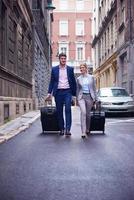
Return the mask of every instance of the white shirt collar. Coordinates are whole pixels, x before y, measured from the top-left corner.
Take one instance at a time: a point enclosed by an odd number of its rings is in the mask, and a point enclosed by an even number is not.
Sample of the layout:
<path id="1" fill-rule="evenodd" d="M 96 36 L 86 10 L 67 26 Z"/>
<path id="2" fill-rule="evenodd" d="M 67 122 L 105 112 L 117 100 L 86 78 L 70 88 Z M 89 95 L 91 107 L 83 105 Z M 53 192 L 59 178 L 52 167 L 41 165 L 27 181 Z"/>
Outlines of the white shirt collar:
<path id="1" fill-rule="evenodd" d="M 59 69 L 66 69 L 67 68 L 66 64 L 64 67 L 60 65 L 59 64 Z"/>

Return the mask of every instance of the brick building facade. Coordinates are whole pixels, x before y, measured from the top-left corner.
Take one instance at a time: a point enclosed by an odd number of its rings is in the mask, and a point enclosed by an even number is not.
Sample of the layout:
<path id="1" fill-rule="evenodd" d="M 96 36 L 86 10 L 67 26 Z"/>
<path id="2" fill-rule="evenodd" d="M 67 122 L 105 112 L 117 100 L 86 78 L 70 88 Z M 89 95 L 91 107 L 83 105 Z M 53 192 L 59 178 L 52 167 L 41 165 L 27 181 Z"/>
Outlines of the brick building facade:
<path id="1" fill-rule="evenodd" d="M 58 54 L 64 51 L 67 55 L 67 64 L 73 66 L 75 74 L 79 74 L 80 73 L 79 69 L 79 65 L 82 63 L 87 63 L 89 67 L 93 68 L 92 67 L 92 49 L 91 45 L 92 37 L 92 0 L 87 1 L 83 0 L 81 1 L 75 0 L 77 1 L 60 0 L 54 0 L 53 3 L 56 8 L 53 13 L 54 15 L 54 20 L 52 30 L 52 48 L 53 52 L 52 56 L 53 66 L 58 64 Z"/>

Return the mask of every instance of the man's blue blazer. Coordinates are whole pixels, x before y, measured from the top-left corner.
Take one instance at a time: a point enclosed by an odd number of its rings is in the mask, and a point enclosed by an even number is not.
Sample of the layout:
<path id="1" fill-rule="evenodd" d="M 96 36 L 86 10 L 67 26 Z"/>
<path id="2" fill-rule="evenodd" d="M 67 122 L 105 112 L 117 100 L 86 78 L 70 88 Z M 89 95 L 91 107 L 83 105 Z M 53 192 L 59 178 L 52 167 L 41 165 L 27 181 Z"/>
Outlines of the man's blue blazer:
<path id="1" fill-rule="evenodd" d="M 58 88 L 59 76 L 59 64 L 58 66 L 52 67 L 51 76 L 50 82 L 49 86 L 48 93 L 53 94 L 53 96 L 55 96 Z M 74 75 L 74 71 L 73 67 L 67 66 L 67 73 L 69 84 L 71 91 L 72 95 L 75 96 L 76 96 L 76 80 Z"/>

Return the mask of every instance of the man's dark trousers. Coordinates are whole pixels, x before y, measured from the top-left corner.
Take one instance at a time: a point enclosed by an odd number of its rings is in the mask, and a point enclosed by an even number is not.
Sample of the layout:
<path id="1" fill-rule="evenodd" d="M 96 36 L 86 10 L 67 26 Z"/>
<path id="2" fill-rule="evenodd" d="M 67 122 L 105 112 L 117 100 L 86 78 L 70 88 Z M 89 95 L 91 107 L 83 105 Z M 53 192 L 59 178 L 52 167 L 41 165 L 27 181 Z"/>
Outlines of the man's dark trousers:
<path id="1" fill-rule="evenodd" d="M 56 95 L 55 94 L 55 99 L 57 111 L 57 115 L 59 123 L 60 130 L 62 130 L 66 129 L 66 131 L 70 131 L 72 121 L 71 112 L 71 103 L 72 97 L 71 90 L 69 89 L 58 89 Z M 65 104 L 65 123 L 64 120 L 64 116 L 63 112 L 64 106 Z"/>

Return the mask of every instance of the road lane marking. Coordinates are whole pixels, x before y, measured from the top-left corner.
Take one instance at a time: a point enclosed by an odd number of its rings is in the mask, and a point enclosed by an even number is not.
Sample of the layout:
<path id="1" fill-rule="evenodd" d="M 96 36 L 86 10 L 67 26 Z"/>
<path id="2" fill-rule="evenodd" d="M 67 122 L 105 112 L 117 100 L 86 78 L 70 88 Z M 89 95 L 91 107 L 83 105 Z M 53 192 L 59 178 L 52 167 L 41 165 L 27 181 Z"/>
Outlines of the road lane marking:
<path id="1" fill-rule="evenodd" d="M 123 123 L 133 123 L 134 121 L 134 119 L 129 119 L 125 120 L 118 120 L 110 122 L 106 122 L 106 124 L 110 124 Z"/>

